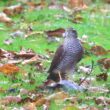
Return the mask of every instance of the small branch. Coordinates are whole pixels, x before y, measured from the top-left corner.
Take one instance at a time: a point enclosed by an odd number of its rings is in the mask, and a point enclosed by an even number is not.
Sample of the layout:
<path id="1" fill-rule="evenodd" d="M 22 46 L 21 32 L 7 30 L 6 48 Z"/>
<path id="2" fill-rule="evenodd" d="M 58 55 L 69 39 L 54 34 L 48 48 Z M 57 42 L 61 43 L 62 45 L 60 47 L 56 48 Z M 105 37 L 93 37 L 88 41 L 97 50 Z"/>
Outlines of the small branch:
<path id="1" fill-rule="evenodd" d="M 94 61 L 92 61 L 91 64 L 91 69 L 90 73 L 86 75 L 84 79 L 79 83 L 79 86 L 81 86 L 84 81 L 89 77 L 93 70 L 94 65 Z"/>

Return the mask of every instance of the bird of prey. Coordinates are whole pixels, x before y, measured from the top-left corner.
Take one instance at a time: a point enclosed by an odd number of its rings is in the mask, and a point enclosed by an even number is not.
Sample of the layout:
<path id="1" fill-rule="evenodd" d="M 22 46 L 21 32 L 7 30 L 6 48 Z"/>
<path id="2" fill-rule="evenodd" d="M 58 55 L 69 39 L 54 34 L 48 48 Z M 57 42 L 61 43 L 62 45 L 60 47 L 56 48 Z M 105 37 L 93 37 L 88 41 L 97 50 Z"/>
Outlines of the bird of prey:
<path id="1" fill-rule="evenodd" d="M 48 71 L 49 75 L 47 79 L 50 79 L 56 82 L 60 81 L 60 79 L 65 79 L 65 75 L 69 75 L 67 74 L 73 73 L 76 65 L 81 59 L 83 55 L 83 49 L 80 42 L 77 38 L 77 31 L 72 28 L 65 29 L 65 32 L 63 33 L 64 39 L 64 43 L 63 41 L 62 45 L 60 45 L 56 51 L 53 59 L 51 63 L 50 67 Z"/>

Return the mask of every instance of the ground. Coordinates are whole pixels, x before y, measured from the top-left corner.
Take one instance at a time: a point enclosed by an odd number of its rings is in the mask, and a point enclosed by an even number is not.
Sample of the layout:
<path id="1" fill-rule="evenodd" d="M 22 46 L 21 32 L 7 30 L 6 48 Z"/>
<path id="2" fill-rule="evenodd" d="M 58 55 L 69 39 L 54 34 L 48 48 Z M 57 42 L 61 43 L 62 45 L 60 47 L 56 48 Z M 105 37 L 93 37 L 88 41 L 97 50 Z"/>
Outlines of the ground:
<path id="1" fill-rule="evenodd" d="M 52 94 L 57 94 L 57 92 L 61 92 L 61 90 L 55 91 L 50 92 L 39 90 L 38 86 L 39 86 L 45 82 L 48 74 L 47 71 L 50 65 L 53 56 L 56 49 L 61 43 L 63 39 L 62 37 L 53 37 L 61 40 L 50 42 L 48 37 L 45 33 L 46 31 L 53 30 L 61 28 L 73 27 L 77 30 L 79 39 L 83 42 L 82 44 L 85 50 L 84 58 L 79 62 L 78 67 L 83 66 L 91 66 L 91 62 L 94 61 L 94 64 L 92 72 L 88 77 L 89 79 L 88 84 L 83 83 L 90 88 L 95 87 L 97 88 L 91 90 L 82 92 L 76 91 L 66 92 L 70 96 L 63 95 L 67 98 L 74 97 L 78 98 L 77 99 L 74 105 L 71 101 L 69 102 L 61 101 L 55 98 L 51 99 L 49 106 L 49 110 L 75 110 L 82 109 L 84 106 L 87 110 L 87 107 L 95 107 L 99 110 L 103 110 L 105 108 L 110 109 L 109 103 L 110 101 L 109 97 L 110 97 L 109 93 L 105 91 L 109 89 L 109 80 L 110 82 L 109 73 L 109 69 L 99 69 L 106 65 L 104 63 L 100 68 L 96 61 L 103 58 L 109 58 L 110 54 L 109 47 L 110 35 L 109 31 L 110 25 L 110 17 L 109 4 L 97 1 L 88 5 L 86 9 L 82 9 L 79 11 L 74 12 L 73 9 L 65 10 L 60 7 L 58 9 L 57 7 L 53 8 L 48 8 L 49 1 L 47 0 L 46 4 L 41 9 L 33 7 L 33 8 L 29 5 L 25 3 L 12 1 L 13 2 L 6 1 L 1 1 L 0 6 L 0 12 L 2 12 L 4 8 L 21 3 L 24 9 L 20 14 L 13 14 L 8 16 L 14 23 L 8 23 L 0 22 L 0 48 L 5 50 L 9 52 L 9 51 L 20 52 L 22 47 L 23 48 L 27 49 L 25 50 L 32 49 L 35 54 L 43 56 L 41 63 L 42 63 L 42 69 L 36 69 L 35 62 L 31 64 L 27 64 L 23 65 L 22 63 L 16 64 L 20 70 L 17 74 L 15 79 L 3 73 L 3 71 L 0 72 L 0 103 L 4 103 L 1 101 L 8 96 L 12 96 L 21 95 L 22 99 L 29 97 L 28 94 L 20 93 L 20 89 L 24 89 L 30 92 L 34 91 L 36 95 L 40 91 L 43 97 L 48 97 Z M 12 38 L 9 34 L 13 34 L 17 30 L 23 31 L 25 35 L 27 35 L 29 26 L 33 27 L 32 28 L 32 32 L 37 32 L 37 34 L 33 34 L 24 39 L 24 36 Z M 12 103 L 4 105 L 5 109 L 11 110 L 15 107 L 17 108 L 24 107 L 24 103 Z M 80 78 L 84 78 L 86 74 L 81 71 L 80 73 L 78 72 L 74 75 L 73 80 L 78 83 Z M 108 75 L 106 80 L 101 77 L 97 78 L 96 76 L 102 74 L 100 73 L 105 73 L 104 76 Z M 13 40 L 12 44 L 8 45 L 4 42 L 6 39 Z M 5 64 L 7 61 L 1 59 L 1 52 L 0 54 L 0 65 Z M 57 5 L 63 4 L 68 7 L 67 3 L 63 0 L 62 2 L 58 2 Z M 95 52 L 91 50 L 91 48 L 95 49 L 98 46 L 100 46 L 102 52 L 101 54 L 99 47 Z M 43 106 L 41 105 L 35 107 L 39 110 L 42 110 Z M 102 97 L 101 102 L 97 99 Z M 40 1 L 34 2 L 32 3 L 40 3 Z M 26 73 L 26 77 L 21 73 Z M 63 100 L 66 98 L 60 98 Z M 108 63 L 110 64 L 110 59 Z M 1 109 L 4 110 L 2 106 Z M 24 102 L 27 103 L 27 101 Z"/>

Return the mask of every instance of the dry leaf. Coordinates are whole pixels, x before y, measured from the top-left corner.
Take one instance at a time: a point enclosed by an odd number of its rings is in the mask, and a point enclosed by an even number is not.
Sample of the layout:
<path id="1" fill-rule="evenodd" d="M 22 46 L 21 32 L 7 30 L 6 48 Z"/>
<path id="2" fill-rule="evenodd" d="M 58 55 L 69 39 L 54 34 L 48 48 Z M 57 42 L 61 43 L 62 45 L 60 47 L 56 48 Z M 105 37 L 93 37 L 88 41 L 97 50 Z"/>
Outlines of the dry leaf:
<path id="1" fill-rule="evenodd" d="M 96 75 L 96 79 L 98 80 L 102 80 L 107 81 L 108 75 L 107 73 L 102 73 L 98 75 Z"/>
<path id="2" fill-rule="evenodd" d="M 25 60 L 21 63 L 24 65 L 25 64 L 29 64 L 34 62 L 38 62 L 42 59 L 37 55 L 36 55 L 30 59 L 26 60 Z"/>
<path id="3" fill-rule="evenodd" d="M 97 46 L 93 46 L 91 49 L 91 52 L 96 55 L 98 56 L 105 55 L 108 53 L 107 50 L 106 51 L 103 47 L 96 45 Z"/>
<path id="4" fill-rule="evenodd" d="M 87 7 L 87 6 L 84 2 L 84 0 L 69 0 L 68 3 L 70 8 L 77 8 L 86 9 Z"/>
<path id="5" fill-rule="evenodd" d="M 48 37 L 61 37 L 62 35 L 65 31 L 63 28 L 59 28 L 59 29 L 47 31 L 45 32 Z"/>
<path id="6" fill-rule="evenodd" d="M 105 96 L 101 96 L 97 98 L 95 98 L 95 102 L 98 106 L 100 104 L 101 105 L 105 105 L 103 106 L 108 105 L 110 104 L 110 98 L 104 97 Z"/>
<path id="7" fill-rule="evenodd" d="M 41 0 L 41 2 L 40 3 L 30 2 L 25 3 L 31 8 L 29 8 L 30 10 L 31 11 L 35 9 L 41 9 L 45 7 L 46 5 L 45 0 Z"/>
<path id="8" fill-rule="evenodd" d="M 41 98 L 34 102 L 36 106 L 41 106 L 47 102 L 48 101 L 45 97 L 41 97 Z"/>
<path id="9" fill-rule="evenodd" d="M 0 59 L 6 58 L 10 59 L 11 57 L 11 60 L 14 56 L 14 54 L 13 56 L 14 52 L 3 50 L 5 49 L 0 49 Z"/>
<path id="10" fill-rule="evenodd" d="M 105 69 L 110 69 L 110 58 L 103 58 L 97 61 L 97 62 L 102 65 Z"/>
<path id="11" fill-rule="evenodd" d="M 16 6 L 11 6 L 4 9 L 3 12 L 7 14 L 7 15 L 11 15 L 20 14 L 23 10 L 23 6 L 19 5 L 14 5 Z"/>
<path id="12" fill-rule="evenodd" d="M 0 67 L 0 72 L 1 72 L 7 75 L 12 75 L 20 71 L 19 70 L 19 69 L 16 65 L 12 64 L 4 64 L 4 65 Z"/>
<path id="13" fill-rule="evenodd" d="M 16 53 L 15 56 L 15 58 L 21 58 L 28 59 L 34 57 L 36 54 L 32 52 L 28 53 L 30 52 L 24 52 L 22 53 L 21 51 L 20 53 Z"/>
<path id="14" fill-rule="evenodd" d="M 23 110 L 36 110 L 36 106 L 35 103 L 28 103 L 24 105 Z"/>
<path id="15" fill-rule="evenodd" d="M 17 103 L 21 101 L 21 97 L 15 96 L 7 96 L 5 98 L 1 99 L 0 100 L 0 104 L 1 104 L 5 105 L 13 103 Z"/>

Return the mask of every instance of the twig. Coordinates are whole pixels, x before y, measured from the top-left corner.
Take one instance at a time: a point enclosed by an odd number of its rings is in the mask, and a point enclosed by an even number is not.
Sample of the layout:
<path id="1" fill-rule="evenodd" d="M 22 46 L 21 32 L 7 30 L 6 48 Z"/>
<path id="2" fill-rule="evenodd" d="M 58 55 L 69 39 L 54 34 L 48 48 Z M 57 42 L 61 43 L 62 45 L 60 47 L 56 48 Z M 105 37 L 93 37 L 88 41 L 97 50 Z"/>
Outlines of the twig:
<path id="1" fill-rule="evenodd" d="M 94 64 L 94 61 L 91 62 L 92 66 L 91 64 L 91 69 L 90 73 L 86 75 L 84 79 L 79 83 L 79 85 L 80 87 L 82 83 L 89 77 L 92 72 Z"/>

